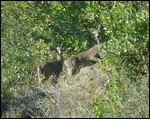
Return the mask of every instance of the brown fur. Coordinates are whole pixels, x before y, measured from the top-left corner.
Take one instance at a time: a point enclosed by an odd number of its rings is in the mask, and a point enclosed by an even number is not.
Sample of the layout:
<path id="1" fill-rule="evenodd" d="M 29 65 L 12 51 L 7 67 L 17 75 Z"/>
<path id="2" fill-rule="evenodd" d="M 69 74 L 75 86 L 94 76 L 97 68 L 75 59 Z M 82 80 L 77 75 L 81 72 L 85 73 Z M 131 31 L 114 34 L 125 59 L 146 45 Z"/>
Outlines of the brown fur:
<path id="1" fill-rule="evenodd" d="M 77 74 L 83 66 L 87 66 L 95 63 L 101 61 L 100 57 L 99 59 L 98 56 L 100 52 L 100 49 L 98 45 L 96 45 L 94 46 L 88 50 L 80 53 L 76 55 L 74 55 L 68 58 L 65 62 L 65 64 L 68 70 L 68 74 L 69 76 Z"/>
<path id="2" fill-rule="evenodd" d="M 57 79 L 59 76 L 62 70 L 63 66 L 64 59 L 63 58 L 63 54 L 61 53 L 59 55 L 59 51 L 57 51 L 58 49 L 54 47 L 51 47 L 52 52 L 53 51 L 56 51 L 57 53 L 57 59 L 52 61 L 44 61 L 38 66 L 37 70 L 38 74 L 39 84 L 41 84 L 45 79 L 49 79 L 49 78 L 51 75 L 54 76 L 53 81 L 56 81 L 53 83 L 57 83 Z M 61 52 L 61 50 L 63 47 L 63 43 L 60 48 L 59 48 Z"/>
<path id="3" fill-rule="evenodd" d="M 102 58 L 101 59 L 100 52 L 101 54 L 100 48 L 100 44 L 98 39 L 99 27 L 98 25 L 98 29 L 92 32 L 95 36 L 97 43 L 98 44 L 89 49 L 76 55 L 74 55 L 68 58 L 65 62 L 65 64 L 67 68 L 69 77 L 71 77 L 71 76 L 76 74 L 80 71 L 81 67 L 93 64 L 97 62 L 100 62 Z"/>

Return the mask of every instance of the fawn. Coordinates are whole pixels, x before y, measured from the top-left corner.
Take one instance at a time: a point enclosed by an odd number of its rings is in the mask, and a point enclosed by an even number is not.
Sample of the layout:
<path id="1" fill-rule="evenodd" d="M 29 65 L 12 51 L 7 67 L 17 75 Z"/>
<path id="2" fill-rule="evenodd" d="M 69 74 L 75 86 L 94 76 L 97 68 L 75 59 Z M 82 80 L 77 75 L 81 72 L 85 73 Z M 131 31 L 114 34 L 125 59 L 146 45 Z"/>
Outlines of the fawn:
<path id="1" fill-rule="evenodd" d="M 57 55 L 57 59 L 56 60 L 48 61 L 43 61 L 37 68 L 38 76 L 39 84 L 41 85 L 44 80 L 47 79 L 52 75 L 54 76 L 53 80 L 52 81 L 54 81 L 55 85 L 57 83 L 57 79 L 59 76 L 63 68 L 64 59 L 63 56 L 62 50 L 65 46 L 64 42 L 63 44 L 62 42 L 61 46 L 56 48 L 52 46 L 50 46 L 50 50 L 55 51 L 56 51 Z M 52 83 L 54 82 L 50 82 Z"/>

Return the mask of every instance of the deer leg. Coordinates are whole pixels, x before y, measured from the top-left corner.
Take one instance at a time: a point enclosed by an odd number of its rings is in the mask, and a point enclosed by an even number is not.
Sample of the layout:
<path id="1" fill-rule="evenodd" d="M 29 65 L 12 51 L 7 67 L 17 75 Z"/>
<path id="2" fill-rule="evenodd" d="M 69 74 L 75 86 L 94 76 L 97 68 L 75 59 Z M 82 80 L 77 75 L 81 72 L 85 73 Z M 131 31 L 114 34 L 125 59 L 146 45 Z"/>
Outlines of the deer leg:
<path id="1" fill-rule="evenodd" d="M 54 83 L 57 84 L 58 80 L 58 78 L 59 74 L 56 74 L 54 78 Z"/>
<path id="2" fill-rule="evenodd" d="M 64 82 L 66 86 L 68 86 L 67 83 L 67 79 L 70 79 L 73 74 L 73 67 L 69 68 L 67 66 L 68 73 L 64 78 Z"/>
<path id="3" fill-rule="evenodd" d="M 72 69 L 74 68 L 68 68 L 68 74 L 64 77 L 64 81 L 65 80 L 71 77 L 72 75 Z"/>
<path id="4" fill-rule="evenodd" d="M 39 86 L 41 85 L 43 79 L 41 77 L 40 70 L 38 66 L 37 70 L 38 74 Z"/>
<path id="5" fill-rule="evenodd" d="M 79 67 L 79 63 L 78 62 L 74 62 L 71 67 L 67 68 L 68 69 L 68 73 L 66 77 L 64 78 L 66 79 L 70 79 L 72 75 L 73 76 L 76 75 L 80 70 L 81 67 Z"/>
<path id="6" fill-rule="evenodd" d="M 101 62 L 101 59 L 96 57 L 90 57 L 90 60 L 97 62 Z"/>
<path id="7" fill-rule="evenodd" d="M 100 59 L 101 59 L 102 63 L 103 62 L 102 53 L 100 51 L 98 54 Z"/>
<path id="8" fill-rule="evenodd" d="M 59 74 L 53 74 L 53 80 L 52 78 L 51 83 L 55 88 L 55 86 L 57 83 L 57 81 Z"/>
<path id="9" fill-rule="evenodd" d="M 38 79 L 40 83 L 40 76 L 39 67 L 37 67 Z"/>

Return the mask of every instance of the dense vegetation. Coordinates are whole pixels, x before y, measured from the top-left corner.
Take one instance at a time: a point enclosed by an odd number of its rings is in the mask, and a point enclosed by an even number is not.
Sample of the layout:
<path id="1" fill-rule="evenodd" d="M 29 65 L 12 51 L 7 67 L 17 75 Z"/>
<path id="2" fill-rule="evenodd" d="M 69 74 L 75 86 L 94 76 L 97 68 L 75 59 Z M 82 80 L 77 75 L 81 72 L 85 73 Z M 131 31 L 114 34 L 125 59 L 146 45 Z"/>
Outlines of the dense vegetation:
<path id="1" fill-rule="evenodd" d="M 49 52 L 49 45 L 58 46 L 63 42 L 66 42 L 66 47 L 64 51 L 65 58 L 72 55 L 80 52 L 93 46 L 96 42 L 90 30 L 95 28 L 99 24 L 101 27 L 99 36 L 103 59 L 103 62 L 98 64 L 108 75 L 111 78 L 106 87 L 106 90 L 104 94 L 95 94 L 95 98 L 92 109 L 94 117 L 149 117 L 149 104 L 148 100 L 149 86 L 148 78 L 149 74 L 149 4 L 147 1 L 143 2 L 138 1 L 136 2 L 116 2 L 118 1 L 108 2 L 89 1 L 83 2 L 68 2 L 32 1 L 16 2 L 18 1 L 2 1 L 1 4 L 1 115 L 8 109 L 7 105 L 11 100 L 15 94 L 23 93 L 24 88 L 32 85 L 37 81 L 36 68 L 41 60 L 47 60 L 53 57 L 52 53 Z"/>

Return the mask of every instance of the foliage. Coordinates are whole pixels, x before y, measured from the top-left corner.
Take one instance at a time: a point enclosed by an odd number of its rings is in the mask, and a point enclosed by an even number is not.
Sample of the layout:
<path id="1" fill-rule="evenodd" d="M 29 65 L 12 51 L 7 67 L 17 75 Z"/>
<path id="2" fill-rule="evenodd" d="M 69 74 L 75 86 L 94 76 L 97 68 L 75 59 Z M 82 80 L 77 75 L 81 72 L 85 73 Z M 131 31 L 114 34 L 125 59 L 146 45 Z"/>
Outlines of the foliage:
<path id="1" fill-rule="evenodd" d="M 107 89 L 106 96 L 97 96 L 95 100 L 93 111 L 94 114 L 99 117 L 127 117 L 124 115 L 128 115 L 128 117 L 146 117 L 146 111 L 140 110 L 135 110 L 138 106 L 139 109 L 139 101 L 133 98 L 134 96 L 139 98 L 138 94 L 146 94 L 142 96 L 142 101 L 141 107 L 145 109 L 144 104 L 148 103 L 147 98 L 148 92 L 144 90 L 148 90 L 146 86 L 139 92 L 137 91 L 140 85 L 145 82 L 147 83 L 147 78 L 149 58 L 148 33 L 148 18 L 149 20 L 148 11 L 148 2 L 137 2 L 137 5 L 133 2 L 114 2 L 108 7 L 107 3 L 103 4 L 101 12 L 101 19 L 106 35 L 112 38 L 106 43 L 102 44 L 103 56 L 105 62 L 99 65 L 108 73 L 111 78 L 109 84 L 107 85 Z M 134 83 L 134 88 L 130 87 L 130 83 Z M 126 105 L 130 107 L 129 111 L 126 111 Z M 128 113 L 132 110 L 134 110 L 132 113 Z M 132 105 L 131 102 L 135 104 L 136 105 Z M 131 93 L 125 93 L 129 91 Z"/>
<path id="2" fill-rule="evenodd" d="M 130 2 L 124 2 L 123 4 L 119 2 L 114 2 L 114 3 L 112 7 L 108 12 L 111 14 L 106 13 L 106 10 L 105 10 L 101 12 L 102 18 L 102 22 L 107 35 L 111 37 L 111 40 L 104 46 L 107 51 L 106 58 L 109 58 L 113 56 L 117 60 L 113 60 L 116 65 L 116 69 L 119 69 L 124 68 L 122 69 L 126 71 L 123 73 L 127 73 L 128 77 L 135 80 L 138 78 L 139 80 L 144 73 L 144 76 L 147 72 L 148 60 L 149 51 L 148 53 L 148 18 L 149 20 L 148 11 L 148 3 L 143 3 L 146 7 L 147 9 L 144 8 L 138 11 L 135 10 L 137 9 L 133 7 L 134 3 Z M 137 5 L 141 6 L 141 3 L 137 2 Z M 111 54 L 112 55 L 107 55 L 107 54 Z"/>
<path id="3" fill-rule="evenodd" d="M 69 1 L 57 1 L 59 2 L 51 1 L 24 1 L 20 2 L 16 1 L 2 1 L 1 4 L 1 78 L 2 76 L 1 85 L 2 104 L 1 108 L 7 107 L 6 105 L 8 104 L 15 94 L 22 93 L 24 88 L 32 85 L 37 82 L 37 79 L 35 71 L 37 66 L 41 60 L 48 60 L 54 57 L 49 50 L 49 45 L 58 46 L 63 42 L 66 42 L 66 47 L 64 51 L 65 58 L 89 48 L 93 46 L 96 42 L 91 32 L 99 23 L 101 27 L 100 32 L 100 40 L 104 63 L 99 63 L 99 66 L 111 77 L 109 82 L 106 87 L 107 89 L 106 94 L 102 95 L 95 95 L 95 102 L 93 105 L 93 114 L 97 117 L 126 117 L 120 112 L 123 110 L 122 105 L 129 105 L 125 107 L 130 107 L 131 100 L 139 94 L 143 94 L 141 100 L 144 107 L 148 103 L 145 101 L 147 94 L 141 92 L 147 91 L 145 84 L 147 81 L 149 57 L 149 21 L 149 5 L 147 1 L 125 2 L 111 1 L 113 2 L 93 1 L 75 1 L 77 2 Z M 135 113 L 130 114 L 130 117 L 140 117 L 138 112 L 134 111 Z M 145 88 L 140 92 L 137 91 L 139 87 L 144 84 Z M 138 105 L 138 104 L 136 99 L 133 108 Z M 128 114 L 128 112 L 124 112 L 124 114 Z M 132 111 L 132 109 L 126 108 Z M 146 112 L 142 111 L 142 114 Z"/>

